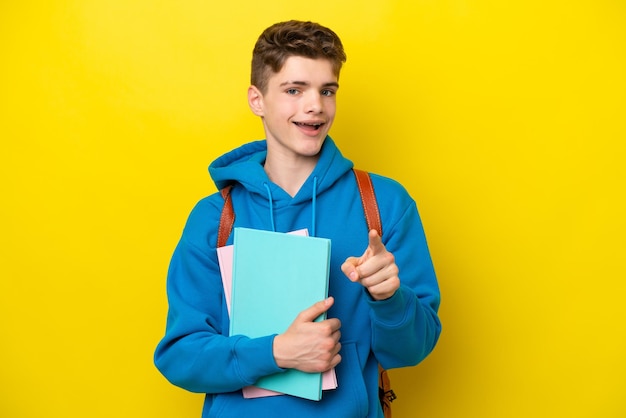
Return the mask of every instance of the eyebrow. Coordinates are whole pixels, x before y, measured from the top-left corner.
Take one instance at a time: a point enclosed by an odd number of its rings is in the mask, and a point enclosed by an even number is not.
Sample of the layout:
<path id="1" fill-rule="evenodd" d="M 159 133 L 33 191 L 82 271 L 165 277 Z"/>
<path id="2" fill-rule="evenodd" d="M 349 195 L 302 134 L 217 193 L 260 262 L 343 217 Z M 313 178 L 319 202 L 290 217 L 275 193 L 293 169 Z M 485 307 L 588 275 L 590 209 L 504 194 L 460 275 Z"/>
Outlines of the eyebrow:
<path id="1" fill-rule="evenodd" d="M 304 81 L 287 81 L 280 84 L 281 87 L 288 85 L 290 85 L 309 86 L 311 83 Z M 336 82 L 327 82 L 322 85 L 322 87 L 334 87 L 339 88 L 339 84 Z"/>

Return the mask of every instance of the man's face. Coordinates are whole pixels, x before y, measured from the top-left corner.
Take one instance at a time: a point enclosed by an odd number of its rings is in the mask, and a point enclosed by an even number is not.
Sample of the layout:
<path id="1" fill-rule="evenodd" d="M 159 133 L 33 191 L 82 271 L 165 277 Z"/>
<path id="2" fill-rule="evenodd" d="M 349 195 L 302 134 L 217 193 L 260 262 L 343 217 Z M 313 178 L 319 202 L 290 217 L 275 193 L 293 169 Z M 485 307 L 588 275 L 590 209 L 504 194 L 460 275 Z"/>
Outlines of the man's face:
<path id="1" fill-rule="evenodd" d="M 336 94 L 338 87 L 337 77 L 333 71 L 332 63 L 325 59 L 311 59 L 297 56 L 293 56 L 287 59 L 281 71 L 271 76 L 268 82 L 267 89 L 264 95 L 253 86 L 249 92 L 250 105 L 254 113 L 262 117 L 267 139 L 268 153 L 279 154 L 284 158 L 294 161 L 301 159 L 316 159 L 334 119 L 336 107 Z"/>

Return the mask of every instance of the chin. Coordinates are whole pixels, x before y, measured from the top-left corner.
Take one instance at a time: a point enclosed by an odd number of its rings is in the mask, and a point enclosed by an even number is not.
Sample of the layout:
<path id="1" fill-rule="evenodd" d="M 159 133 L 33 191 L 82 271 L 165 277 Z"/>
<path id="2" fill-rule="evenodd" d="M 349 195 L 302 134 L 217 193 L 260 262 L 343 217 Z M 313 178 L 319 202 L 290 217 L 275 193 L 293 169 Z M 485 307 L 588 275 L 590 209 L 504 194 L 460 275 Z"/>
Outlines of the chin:
<path id="1" fill-rule="evenodd" d="M 323 145 L 325 137 L 323 139 L 319 139 L 315 141 L 315 143 L 312 142 L 307 144 L 301 148 L 301 154 L 305 156 L 310 157 L 317 156 L 321 151 L 321 149 Z"/>

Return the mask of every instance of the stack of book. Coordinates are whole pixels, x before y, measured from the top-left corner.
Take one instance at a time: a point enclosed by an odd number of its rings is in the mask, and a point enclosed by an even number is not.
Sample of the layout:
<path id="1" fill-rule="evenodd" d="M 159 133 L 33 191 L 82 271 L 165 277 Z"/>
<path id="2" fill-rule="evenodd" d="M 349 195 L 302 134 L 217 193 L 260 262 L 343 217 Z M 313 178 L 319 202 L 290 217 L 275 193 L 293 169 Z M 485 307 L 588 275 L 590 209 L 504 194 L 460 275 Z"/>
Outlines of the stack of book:
<path id="1" fill-rule="evenodd" d="M 330 257 L 330 240 L 307 236 L 306 229 L 289 234 L 246 228 L 234 228 L 234 245 L 218 248 L 218 255 L 226 299 L 230 314 L 230 335 L 243 335 L 253 338 L 284 333 L 300 312 L 328 296 L 328 288 Z M 308 373 L 293 369 L 261 378 L 251 387 L 244 388 L 244 397 L 271 396 L 285 394 L 315 400 L 321 400 L 322 389 L 335 389 L 337 385 L 334 369 L 324 373 Z M 324 314 L 318 320 L 326 319 Z"/>

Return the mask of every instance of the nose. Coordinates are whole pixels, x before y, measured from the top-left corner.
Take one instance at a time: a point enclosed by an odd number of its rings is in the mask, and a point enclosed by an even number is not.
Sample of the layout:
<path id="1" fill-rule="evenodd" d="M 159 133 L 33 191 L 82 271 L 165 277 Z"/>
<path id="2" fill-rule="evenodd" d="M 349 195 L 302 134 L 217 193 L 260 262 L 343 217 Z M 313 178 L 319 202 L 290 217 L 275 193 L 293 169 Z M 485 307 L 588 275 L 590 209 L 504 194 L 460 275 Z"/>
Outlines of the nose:
<path id="1" fill-rule="evenodd" d="M 315 114 L 323 112 L 323 107 L 322 103 L 321 96 L 318 92 L 311 92 L 307 99 L 305 109 L 306 113 L 315 113 Z"/>

